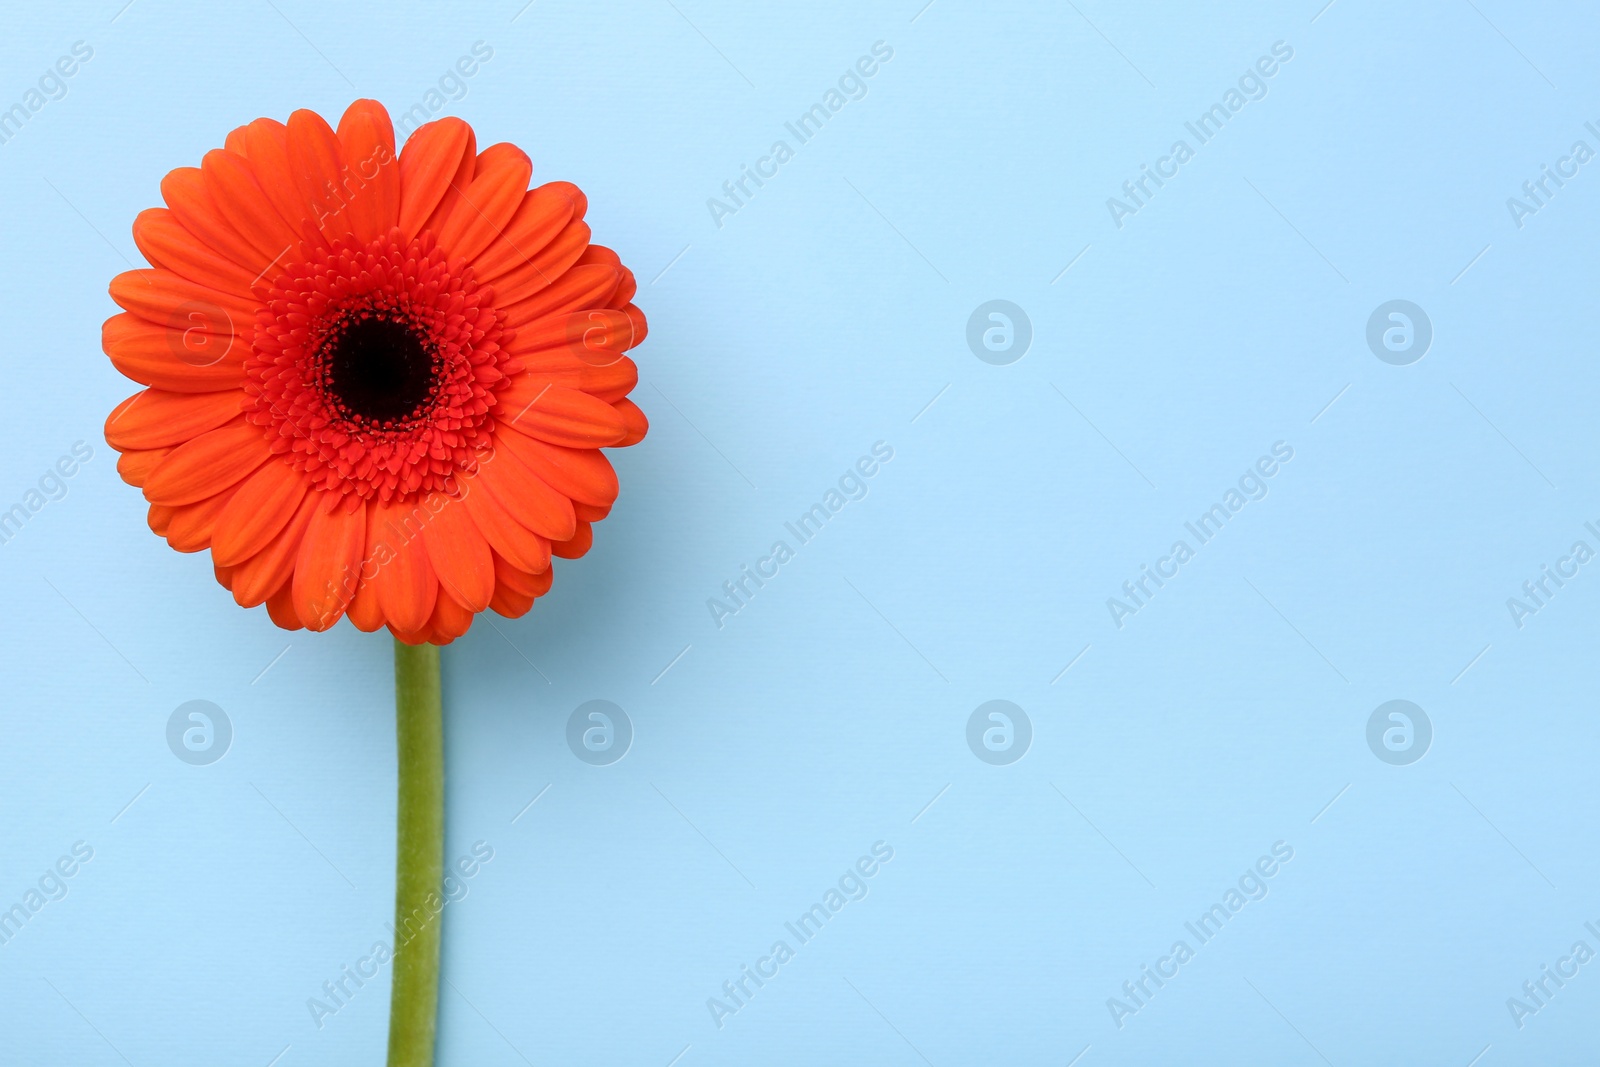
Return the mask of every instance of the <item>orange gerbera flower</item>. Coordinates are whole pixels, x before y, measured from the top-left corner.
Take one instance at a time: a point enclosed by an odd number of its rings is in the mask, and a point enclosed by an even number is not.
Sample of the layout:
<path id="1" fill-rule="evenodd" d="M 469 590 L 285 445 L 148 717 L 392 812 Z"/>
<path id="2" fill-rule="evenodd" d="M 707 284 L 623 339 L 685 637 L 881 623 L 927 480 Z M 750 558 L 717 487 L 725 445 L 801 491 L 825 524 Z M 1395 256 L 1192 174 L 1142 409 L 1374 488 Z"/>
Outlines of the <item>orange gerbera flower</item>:
<path id="1" fill-rule="evenodd" d="M 386 626 L 404 643 L 449 643 L 485 608 L 516 618 L 551 587 L 550 558 L 582 556 L 619 490 L 602 448 L 639 442 L 648 423 L 627 396 L 638 377 L 625 352 L 646 336 L 633 276 L 611 249 L 591 244 L 584 193 L 566 181 L 527 188 L 533 164 L 522 150 L 503 142 L 478 152 L 470 125 L 450 117 L 419 127 L 397 155 L 390 116 L 375 100 L 351 104 L 335 130 L 311 110 L 295 111 L 286 125 L 264 117 L 234 131 L 196 167 L 174 169 L 161 183 L 166 206 L 139 214 L 132 235 L 153 269 L 128 271 L 111 282 L 111 296 L 125 311 L 104 323 L 103 349 L 120 372 L 146 387 L 111 412 L 105 438 L 121 454 L 117 470 L 149 500 L 149 526 L 181 552 L 210 549 L 218 581 L 244 606 L 264 604 L 279 627 L 325 630 L 346 613 L 362 631 Z"/>

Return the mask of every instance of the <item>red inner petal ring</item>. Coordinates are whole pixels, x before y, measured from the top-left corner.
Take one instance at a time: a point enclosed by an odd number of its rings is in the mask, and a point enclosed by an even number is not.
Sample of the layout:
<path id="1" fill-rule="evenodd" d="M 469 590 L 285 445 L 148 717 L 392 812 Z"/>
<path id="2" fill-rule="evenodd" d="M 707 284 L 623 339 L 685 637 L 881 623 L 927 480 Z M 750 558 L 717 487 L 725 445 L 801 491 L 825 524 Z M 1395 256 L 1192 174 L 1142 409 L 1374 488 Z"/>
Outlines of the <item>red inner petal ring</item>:
<path id="1" fill-rule="evenodd" d="M 504 348 L 513 335 L 502 327 L 489 290 L 478 287 L 465 261 L 448 261 L 427 231 L 408 241 L 397 228 L 367 244 L 346 237 L 286 267 L 270 285 L 257 288 L 262 300 L 252 354 L 246 363 L 247 418 L 268 430 L 272 448 L 306 471 L 318 489 L 385 501 L 434 492 L 456 493 L 456 474 L 474 467 L 478 453 L 492 446 L 494 389 L 514 368 Z"/>

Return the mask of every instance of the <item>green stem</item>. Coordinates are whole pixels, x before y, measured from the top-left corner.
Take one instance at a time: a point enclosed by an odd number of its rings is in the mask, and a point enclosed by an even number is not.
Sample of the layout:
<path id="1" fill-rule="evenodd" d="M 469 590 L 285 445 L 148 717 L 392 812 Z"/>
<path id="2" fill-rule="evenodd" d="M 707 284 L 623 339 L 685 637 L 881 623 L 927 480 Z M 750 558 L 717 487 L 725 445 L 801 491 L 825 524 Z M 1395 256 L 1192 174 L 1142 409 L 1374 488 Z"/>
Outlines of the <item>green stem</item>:
<path id="1" fill-rule="evenodd" d="M 435 1043 L 442 916 L 436 907 L 442 887 L 444 852 L 444 783 L 442 709 L 439 648 L 431 644 L 412 646 L 394 642 L 398 772 L 395 935 L 388 1056 L 388 1067 L 433 1067 Z"/>

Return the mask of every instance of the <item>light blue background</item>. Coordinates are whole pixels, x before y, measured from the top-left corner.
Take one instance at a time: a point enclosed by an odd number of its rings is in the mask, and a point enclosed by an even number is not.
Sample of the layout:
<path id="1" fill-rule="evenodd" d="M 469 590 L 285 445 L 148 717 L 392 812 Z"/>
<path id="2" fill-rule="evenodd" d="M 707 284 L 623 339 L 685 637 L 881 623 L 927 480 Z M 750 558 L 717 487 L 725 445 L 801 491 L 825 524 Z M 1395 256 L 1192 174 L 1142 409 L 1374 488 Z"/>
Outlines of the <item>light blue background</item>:
<path id="1" fill-rule="evenodd" d="M 128 229 L 169 168 L 194 164 L 236 124 L 309 106 L 333 118 L 358 94 L 406 109 L 480 39 L 495 52 L 448 109 L 588 192 L 594 233 L 635 269 L 652 331 L 637 356 L 650 437 L 615 456 L 624 494 L 583 561 L 558 561 L 554 591 L 521 621 L 485 618 L 445 653 L 450 857 L 484 840 L 495 853 L 447 914 L 439 1063 L 771 1064 L 1575 1064 L 1595 1057 L 1600 962 L 1590 963 L 1519 1030 L 1505 1003 L 1600 921 L 1594 564 L 1518 629 L 1505 603 L 1600 519 L 1593 328 L 1600 165 L 1592 162 L 1519 230 L 1505 204 L 1600 119 L 1596 15 L 1581 3 L 1319 1 L 1214 5 L 811 3 L 781 9 L 705 1 L 354 4 L 107 2 L 12 9 L 0 45 L 0 107 L 81 39 L 95 56 L 0 152 L 5 237 L 0 507 L 16 502 L 79 439 L 95 456 L 0 552 L 3 663 L 0 908 L 80 839 L 95 856 L 0 954 L 0 1061 L 27 1065 L 381 1063 L 388 969 L 318 1030 L 306 1002 L 385 934 L 392 901 L 394 756 L 389 642 L 351 630 L 288 634 L 231 604 L 204 556 L 179 556 L 151 534 L 100 433 L 106 413 L 132 390 L 98 350 L 110 276 L 140 262 Z M 1279 40 L 1295 49 L 1268 87 L 1120 230 L 1104 204 Z M 1105 605 L 1278 440 L 1295 459 L 1122 630 Z M 878 840 L 895 859 L 720 1030 L 705 1005 Z M 738 615 L 714 625 L 710 599 L 879 440 L 895 457 Z M 1121 1030 L 1106 1005 L 1278 840 L 1295 858 Z M 880 39 L 895 56 L 745 207 L 716 227 L 705 204 Z M 637 734 L 624 760 L 593 768 L 566 748 L 567 715 L 595 697 L 621 704 Z M 192 768 L 166 749 L 167 716 L 191 698 L 217 702 L 236 730 L 225 759 Z M 1388 366 L 1364 342 L 1368 314 L 1395 297 L 1422 305 L 1436 334 L 1420 363 Z M 967 716 L 991 698 L 1023 706 L 1035 735 L 1020 763 L 990 767 L 966 748 Z M 1368 714 L 1396 697 L 1425 708 L 1435 737 L 1421 762 L 1391 767 L 1366 747 Z M 1025 308 L 1035 339 L 1020 362 L 988 366 L 966 347 L 967 316 L 996 297 Z"/>

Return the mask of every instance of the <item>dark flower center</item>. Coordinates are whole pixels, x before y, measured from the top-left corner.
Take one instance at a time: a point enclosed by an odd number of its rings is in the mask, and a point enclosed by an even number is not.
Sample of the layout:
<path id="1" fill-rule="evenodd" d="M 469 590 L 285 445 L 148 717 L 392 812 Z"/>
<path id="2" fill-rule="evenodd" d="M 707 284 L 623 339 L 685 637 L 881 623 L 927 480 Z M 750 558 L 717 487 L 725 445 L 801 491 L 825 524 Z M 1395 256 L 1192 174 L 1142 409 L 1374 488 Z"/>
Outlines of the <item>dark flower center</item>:
<path id="1" fill-rule="evenodd" d="M 346 416 L 382 424 L 407 421 L 421 413 L 434 393 L 439 370 L 433 350 L 408 322 L 389 318 L 381 311 L 346 320 L 327 340 L 323 348 L 324 383 L 329 397 Z"/>
<path id="2" fill-rule="evenodd" d="M 435 493 L 456 495 L 458 474 L 474 468 L 494 439 L 496 387 L 516 364 L 500 345 L 509 338 L 488 290 L 478 290 L 465 263 L 451 264 L 428 230 L 410 241 L 397 229 L 363 244 L 351 234 L 304 252 L 304 258 L 285 267 L 265 296 L 245 365 L 246 417 L 265 431 L 272 446 L 320 490 L 383 503 Z"/>

